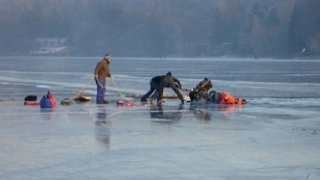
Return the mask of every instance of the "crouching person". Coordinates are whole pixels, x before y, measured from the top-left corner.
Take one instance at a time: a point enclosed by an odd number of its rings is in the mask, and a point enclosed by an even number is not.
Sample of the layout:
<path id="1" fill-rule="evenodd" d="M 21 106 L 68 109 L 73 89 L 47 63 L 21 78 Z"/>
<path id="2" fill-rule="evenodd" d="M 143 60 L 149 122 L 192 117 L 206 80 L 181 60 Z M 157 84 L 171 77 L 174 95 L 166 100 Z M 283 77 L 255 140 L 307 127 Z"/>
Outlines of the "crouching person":
<path id="1" fill-rule="evenodd" d="M 54 108 L 56 104 L 56 101 L 52 94 L 51 94 L 49 90 L 48 89 L 47 95 L 44 95 L 40 101 L 40 107 L 43 108 Z"/>

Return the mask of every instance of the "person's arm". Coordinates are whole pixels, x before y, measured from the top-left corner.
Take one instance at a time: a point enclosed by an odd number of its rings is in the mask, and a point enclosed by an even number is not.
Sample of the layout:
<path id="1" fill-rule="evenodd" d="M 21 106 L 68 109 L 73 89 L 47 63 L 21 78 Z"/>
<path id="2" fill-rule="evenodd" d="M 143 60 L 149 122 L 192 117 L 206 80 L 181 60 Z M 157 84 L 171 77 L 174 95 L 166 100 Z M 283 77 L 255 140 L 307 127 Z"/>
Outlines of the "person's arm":
<path id="1" fill-rule="evenodd" d="M 108 77 L 111 79 L 113 79 L 113 77 L 110 71 L 109 66 L 108 64 L 106 68 L 107 76 Z"/>
<path id="2" fill-rule="evenodd" d="M 98 73 L 99 71 L 102 67 L 100 61 L 96 66 L 94 72 L 94 76 L 97 80 L 98 76 Z"/>
<path id="3" fill-rule="evenodd" d="M 109 73 L 111 72 L 107 73 L 107 77 L 111 79 L 113 79 L 113 77 L 111 73 Z"/>
<path id="4" fill-rule="evenodd" d="M 177 78 L 174 78 L 174 82 L 176 82 L 177 83 L 179 87 L 178 88 L 182 89 L 182 86 L 180 82 Z"/>

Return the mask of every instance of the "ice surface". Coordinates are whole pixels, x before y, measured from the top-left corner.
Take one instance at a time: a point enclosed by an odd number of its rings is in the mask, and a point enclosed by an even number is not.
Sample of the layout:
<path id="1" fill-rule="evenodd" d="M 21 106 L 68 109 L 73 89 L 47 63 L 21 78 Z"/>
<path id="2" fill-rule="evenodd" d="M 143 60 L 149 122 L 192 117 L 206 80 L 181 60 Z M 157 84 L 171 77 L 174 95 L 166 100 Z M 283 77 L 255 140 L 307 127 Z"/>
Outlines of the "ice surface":
<path id="1" fill-rule="evenodd" d="M 10 57 L 10 61 L 2 57 L 0 71 L 0 179 L 140 179 L 235 179 L 240 180 L 255 179 L 303 179 L 314 180 L 320 178 L 320 131 L 319 110 L 320 106 L 319 83 L 319 61 L 288 60 L 279 62 L 264 60 L 258 62 L 246 59 L 239 60 L 207 59 L 194 60 L 184 59 L 172 59 L 169 66 L 168 60 L 160 61 L 146 59 L 114 58 L 112 66 L 113 73 L 119 89 L 110 85 L 108 93 L 126 92 L 135 93 L 145 93 L 148 89 L 148 83 L 151 77 L 160 74 L 164 74 L 169 70 L 180 80 L 185 88 L 190 88 L 205 77 L 209 77 L 214 84 L 214 89 L 225 90 L 238 97 L 246 98 L 249 103 L 243 106 L 224 106 L 205 103 L 187 103 L 181 106 L 178 99 L 166 99 L 162 108 L 141 106 L 129 107 L 116 107 L 114 101 L 121 97 L 107 97 L 112 103 L 105 105 L 97 105 L 93 102 L 85 103 L 75 103 L 69 106 L 57 105 L 56 109 L 40 109 L 39 107 L 23 106 L 23 97 L 33 93 L 39 98 L 46 93 L 48 87 L 59 103 L 64 98 L 71 97 L 89 81 L 94 67 L 99 58 L 76 58 L 78 62 L 75 69 L 71 68 L 75 59 L 50 58 L 50 61 L 57 61 L 49 71 L 43 71 L 43 64 L 48 64 L 48 59 L 34 58 L 30 57 L 22 61 L 17 58 Z M 246 68 L 232 73 L 227 69 L 219 68 L 241 63 Z M 95 85 L 91 84 L 84 91 L 95 94 Z M 11 66 L 15 61 L 20 63 L 16 66 Z M 151 68 L 158 62 L 156 70 Z M 288 77 L 289 68 L 293 75 Z M 32 65 L 26 68 L 23 63 Z M 311 80 L 309 74 L 315 75 Z M 165 92 L 173 92 L 169 88 Z M 139 99 L 131 99 L 138 103 Z M 144 66 L 150 67 L 143 71 Z M 261 70 L 265 66 L 270 68 Z M 188 64 L 193 64 L 192 69 Z"/>

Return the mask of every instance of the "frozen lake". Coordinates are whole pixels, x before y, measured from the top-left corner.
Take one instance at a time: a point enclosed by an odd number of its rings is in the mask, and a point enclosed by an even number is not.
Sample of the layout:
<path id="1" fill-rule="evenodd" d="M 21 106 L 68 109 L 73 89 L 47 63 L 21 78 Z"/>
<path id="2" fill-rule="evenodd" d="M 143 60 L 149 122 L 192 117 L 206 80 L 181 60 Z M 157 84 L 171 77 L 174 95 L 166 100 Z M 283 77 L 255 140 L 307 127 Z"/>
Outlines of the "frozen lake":
<path id="1" fill-rule="evenodd" d="M 83 93 L 95 95 L 95 84 L 85 85 L 93 76 L 93 69 L 101 57 L 0 57 L 0 179 L 141 179 L 145 180 L 166 179 L 238 179 L 242 180 L 253 179 L 302 179 L 315 180 L 320 178 L 320 60 L 296 60 L 205 58 L 193 59 L 157 58 L 113 58 L 111 68 L 117 87 L 110 83 L 106 92 L 115 95 L 119 92 L 143 94 L 148 90 L 150 78 L 171 71 L 173 75 L 180 80 L 184 88 L 190 88 L 206 77 L 212 80 L 215 90 L 229 92 L 235 96 L 247 99 L 249 103 L 241 107 L 210 105 L 204 103 L 179 105 L 179 100 L 172 99 L 166 100 L 163 108 L 138 106 L 134 107 L 116 107 L 115 103 L 104 105 L 97 105 L 92 102 L 68 106 L 58 105 L 54 110 L 42 110 L 38 107 L 23 107 L 23 98 L 31 94 L 37 95 L 39 99 L 49 88 L 58 103 L 65 98 L 71 97 L 85 86 Z M 108 100 L 117 100 L 124 98 L 113 96 Z M 165 89 L 169 94 L 173 90 Z"/>

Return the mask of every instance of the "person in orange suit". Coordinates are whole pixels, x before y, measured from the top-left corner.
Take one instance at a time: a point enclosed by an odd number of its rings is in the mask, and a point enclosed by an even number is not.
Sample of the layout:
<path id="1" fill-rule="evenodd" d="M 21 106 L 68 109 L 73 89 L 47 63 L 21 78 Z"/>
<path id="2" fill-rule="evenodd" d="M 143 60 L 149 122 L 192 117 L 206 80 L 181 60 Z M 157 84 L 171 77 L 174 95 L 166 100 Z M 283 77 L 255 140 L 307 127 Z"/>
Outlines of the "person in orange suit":
<path id="1" fill-rule="evenodd" d="M 246 102 L 246 100 L 241 98 L 236 98 L 229 93 L 227 92 L 222 92 L 221 95 L 220 103 L 223 104 L 239 104 L 237 105 L 245 104 Z"/>
<path id="2" fill-rule="evenodd" d="M 210 100 L 211 100 L 218 103 L 223 104 L 236 104 L 240 105 L 245 104 L 248 102 L 245 99 L 241 98 L 236 98 L 229 93 L 228 92 L 224 92 L 218 93 L 220 92 L 211 91 L 209 94 L 209 96 Z"/>
<path id="3" fill-rule="evenodd" d="M 53 108 L 54 107 L 56 106 L 56 100 L 55 99 L 49 91 L 48 90 L 47 97 L 51 103 Z"/>

